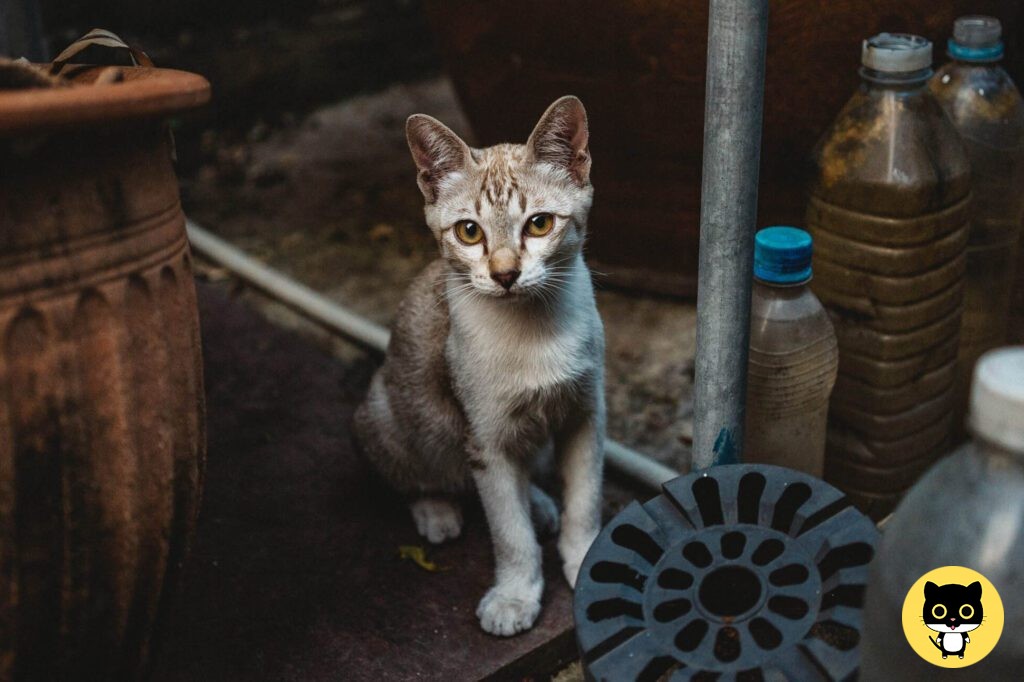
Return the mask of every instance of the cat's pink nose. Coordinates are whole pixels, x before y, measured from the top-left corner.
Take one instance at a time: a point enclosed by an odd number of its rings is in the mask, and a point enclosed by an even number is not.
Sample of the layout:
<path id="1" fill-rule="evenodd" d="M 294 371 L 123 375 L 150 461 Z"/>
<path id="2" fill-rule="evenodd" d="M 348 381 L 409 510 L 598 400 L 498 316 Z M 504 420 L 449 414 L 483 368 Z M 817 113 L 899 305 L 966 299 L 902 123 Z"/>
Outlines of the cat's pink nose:
<path id="1" fill-rule="evenodd" d="M 492 272 L 490 276 L 504 288 L 508 291 L 517 280 L 520 274 L 520 271 L 514 269 L 501 272 Z"/>

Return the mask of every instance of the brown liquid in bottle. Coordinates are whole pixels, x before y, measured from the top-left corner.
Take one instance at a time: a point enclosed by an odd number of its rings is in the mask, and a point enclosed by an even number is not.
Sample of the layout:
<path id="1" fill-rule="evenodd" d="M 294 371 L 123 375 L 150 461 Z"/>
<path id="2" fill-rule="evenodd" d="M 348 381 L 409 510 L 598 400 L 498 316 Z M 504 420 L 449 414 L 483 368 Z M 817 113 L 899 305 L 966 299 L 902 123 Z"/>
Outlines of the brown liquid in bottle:
<path id="1" fill-rule="evenodd" d="M 831 314 L 840 352 L 839 374 L 831 400 L 824 475 L 870 515 L 879 518 L 892 510 L 901 495 L 936 458 L 950 448 L 958 335 L 961 322 L 970 189 L 967 157 L 956 131 L 926 86 L 930 71 L 930 43 L 918 37 L 882 34 L 866 42 L 862 83 L 815 150 L 816 175 L 806 221 L 815 241 L 813 290 Z"/>
<path id="2" fill-rule="evenodd" d="M 954 424 L 956 441 L 963 440 L 969 383 L 974 365 L 981 354 L 1006 342 L 1009 320 L 1013 311 L 1024 321 L 1024 269 L 1020 280 L 1018 305 L 1013 306 L 1014 270 L 1018 265 L 1019 241 L 1024 210 L 1024 102 L 1009 76 L 998 64 L 1002 51 L 999 22 L 991 17 L 963 17 L 957 21 L 949 48 L 954 61 L 941 68 L 930 81 L 930 88 L 958 129 L 969 157 L 972 181 L 971 231 L 968 241 L 964 314 L 960 337 Z"/>

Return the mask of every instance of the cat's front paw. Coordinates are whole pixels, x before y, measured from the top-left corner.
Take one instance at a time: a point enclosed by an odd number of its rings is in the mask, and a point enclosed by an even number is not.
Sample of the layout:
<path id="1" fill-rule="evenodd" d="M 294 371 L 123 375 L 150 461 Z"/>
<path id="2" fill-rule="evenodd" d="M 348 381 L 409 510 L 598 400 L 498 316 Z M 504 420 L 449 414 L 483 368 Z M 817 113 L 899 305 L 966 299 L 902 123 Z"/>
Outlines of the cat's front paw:
<path id="1" fill-rule="evenodd" d="M 491 588 L 479 603 L 476 613 L 482 629 L 491 634 L 501 636 L 511 636 L 531 628 L 540 612 L 540 594 L 542 589 L 525 590 L 521 595 L 496 586 Z"/>
<path id="2" fill-rule="evenodd" d="M 444 498 L 426 497 L 416 500 L 409 506 L 419 534 L 432 543 L 437 544 L 449 539 L 456 539 L 461 533 L 463 522 L 461 511 L 458 503 Z"/>
<path id="3" fill-rule="evenodd" d="M 570 538 L 563 536 L 559 542 L 559 549 L 563 562 L 563 572 L 570 587 L 574 588 L 581 565 L 590 547 L 597 535 L 597 530 Z"/>

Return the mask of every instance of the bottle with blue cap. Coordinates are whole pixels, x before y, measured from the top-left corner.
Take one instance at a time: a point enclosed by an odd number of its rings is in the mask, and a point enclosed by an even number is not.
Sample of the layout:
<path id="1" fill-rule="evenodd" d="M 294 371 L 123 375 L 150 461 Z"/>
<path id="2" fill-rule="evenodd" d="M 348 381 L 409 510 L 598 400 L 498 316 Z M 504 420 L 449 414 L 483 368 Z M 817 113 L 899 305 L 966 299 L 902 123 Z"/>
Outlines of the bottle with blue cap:
<path id="1" fill-rule="evenodd" d="M 838 361 L 836 337 L 827 313 L 808 285 L 811 279 L 812 238 L 808 233 L 798 228 L 777 226 L 760 230 L 755 237 L 754 283 L 752 295 L 744 460 L 786 466 L 818 476 L 823 475 L 825 441 L 829 398 L 836 378 Z"/>
<path id="2" fill-rule="evenodd" d="M 969 383 L 973 366 L 981 354 L 1006 342 L 1010 315 L 1016 313 L 1018 333 L 1024 333 L 1024 269 L 1020 265 L 1020 243 L 1024 210 L 1024 101 L 1010 77 L 1000 64 L 1004 50 L 999 19 L 987 16 L 965 16 L 956 20 L 946 54 L 953 60 L 936 72 L 929 85 L 960 133 L 970 161 L 973 198 L 968 246 L 964 312 L 959 343 L 955 420 L 958 440 L 962 439 Z M 1014 301 L 1014 267 L 1018 269 L 1016 305 Z"/>

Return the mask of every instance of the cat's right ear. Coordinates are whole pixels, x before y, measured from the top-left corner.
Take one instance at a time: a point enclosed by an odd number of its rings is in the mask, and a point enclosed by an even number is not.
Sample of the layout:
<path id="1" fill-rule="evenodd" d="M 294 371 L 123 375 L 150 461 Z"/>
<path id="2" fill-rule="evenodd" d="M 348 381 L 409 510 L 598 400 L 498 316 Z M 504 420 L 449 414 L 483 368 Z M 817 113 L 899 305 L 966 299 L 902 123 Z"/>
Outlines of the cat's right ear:
<path id="1" fill-rule="evenodd" d="M 416 114 L 408 118 L 406 125 L 406 133 L 408 144 L 417 168 L 417 182 L 428 204 L 437 200 L 439 186 L 444 178 L 463 169 L 472 157 L 468 145 L 452 131 L 434 118 L 421 114 Z"/>
<path id="2" fill-rule="evenodd" d="M 548 163 L 567 170 L 580 186 L 588 185 L 591 160 L 588 144 L 589 136 L 587 117 L 586 112 L 580 100 L 574 96 L 566 95 L 555 101 L 542 116 L 526 144 L 534 160 Z"/>
<path id="3" fill-rule="evenodd" d="M 934 593 L 939 588 L 936 584 L 930 581 L 927 581 L 924 587 L 924 591 L 925 599 L 928 600 L 932 597 L 929 596 Z"/>

